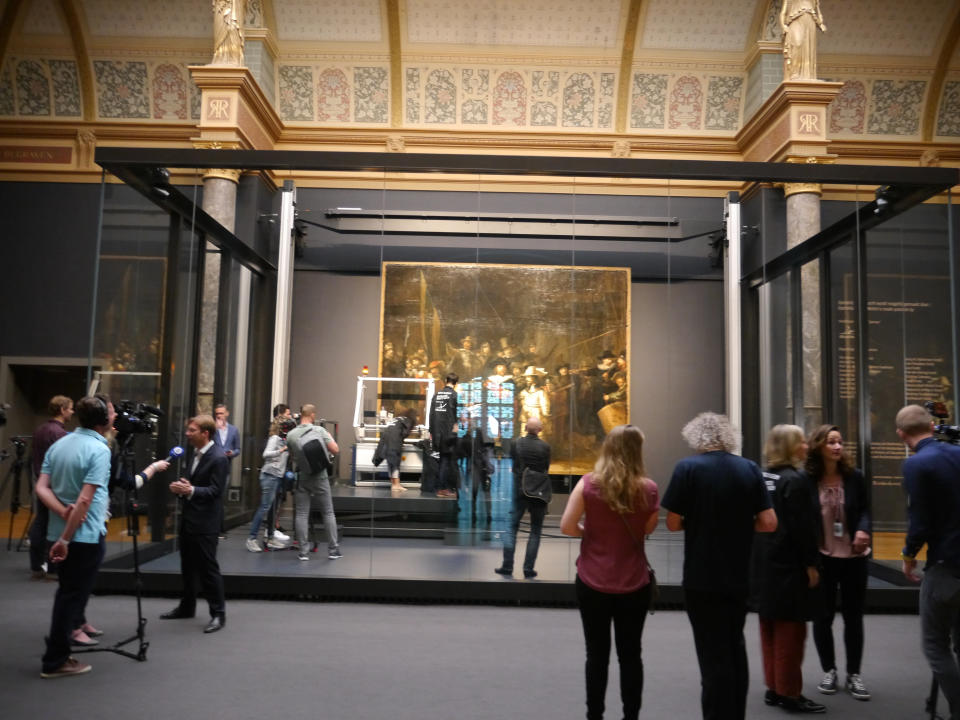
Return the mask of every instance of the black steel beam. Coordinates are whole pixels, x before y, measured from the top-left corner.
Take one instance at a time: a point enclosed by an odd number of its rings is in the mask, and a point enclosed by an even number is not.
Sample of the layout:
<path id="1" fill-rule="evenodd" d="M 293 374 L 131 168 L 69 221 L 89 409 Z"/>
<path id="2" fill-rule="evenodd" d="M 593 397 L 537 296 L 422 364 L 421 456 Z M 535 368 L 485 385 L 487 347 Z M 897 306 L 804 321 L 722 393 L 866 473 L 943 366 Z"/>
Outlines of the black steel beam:
<path id="1" fill-rule="evenodd" d="M 948 188 L 931 185 L 906 189 L 882 208 L 874 201 L 866 204 L 822 231 L 744 276 L 742 281 L 754 286 L 770 281 L 788 271 L 793 267 L 801 265 L 823 253 L 841 245 L 859 232 L 864 232 L 921 203 Z"/>
<path id="2" fill-rule="evenodd" d="M 807 182 L 853 185 L 937 186 L 937 192 L 960 183 L 960 170 L 953 168 L 872 166 L 861 165 L 679 160 L 668 159 L 524 156 L 459 154 L 360 152 L 220 150 L 206 150 L 183 148 L 136 148 L 102 147 L 95 150 L 95 161 L 112 172 L 121 167 L 205 168 L 210 167 L 250 170 L 276 170 L 476 174 L 481 175 L 532 175 L 582 177 L 610 177 L 714 181 Z"/>
<path id="3" fill-rule="evenodd" d="M 105 169 L 123 181 L 160 207 L 167 211 L 176 213 L 206 235 L 206 239 L 222 250 L 227 249 L 236 260 L 256 274 L 263 275 L 275 273 L 276 269 L 272 263 L 240 240 L 198 206 L 174 185 L 163 185 L 164 195 L 157 192 L 148 173 L 157 166 L 145 166 L 139 163 L 134 163 L 129 165 L 103 165 Z"/>

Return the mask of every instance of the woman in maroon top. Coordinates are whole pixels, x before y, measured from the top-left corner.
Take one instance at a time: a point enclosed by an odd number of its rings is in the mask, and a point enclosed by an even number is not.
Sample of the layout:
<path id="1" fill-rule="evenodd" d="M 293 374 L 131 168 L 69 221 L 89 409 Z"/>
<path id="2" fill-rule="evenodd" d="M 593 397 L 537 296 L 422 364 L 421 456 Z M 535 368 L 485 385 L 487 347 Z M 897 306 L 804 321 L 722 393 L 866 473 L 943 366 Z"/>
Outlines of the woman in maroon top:
<path id="1" fill-rule="evenodd" d="M 621 697 L 624 720 L 637 720 L 640 711 L 643 685 L 642 634 L 651 599 L 650 574 L 643 547 L 644 537 L 656 528 L 660 500 L 656 484 L 645 476 L 642 453 L 644 435 L 632 424 L 614 427 L 606 437 L 593 472 L 582 477 L 573 490 L 559 525 L 564 534 L 582 538 L 577 567 L 576 589 L 586 644 L 586 699 L 588 720 L 603 718 L 610 648 L 610 625 L 613 621 L 620 674 Z"/>

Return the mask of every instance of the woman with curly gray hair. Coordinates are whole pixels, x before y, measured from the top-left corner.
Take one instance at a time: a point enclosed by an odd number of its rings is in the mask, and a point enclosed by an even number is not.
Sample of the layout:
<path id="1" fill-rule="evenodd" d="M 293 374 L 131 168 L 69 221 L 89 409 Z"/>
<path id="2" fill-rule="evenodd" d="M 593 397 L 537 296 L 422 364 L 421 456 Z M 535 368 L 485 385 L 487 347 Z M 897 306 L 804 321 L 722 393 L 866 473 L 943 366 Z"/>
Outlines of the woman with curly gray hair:
<path id="1" fill-rule="evenodd" d="M 691 625 L 702 678 L 701 703 L 704 717 L 744 718 L 749 674 L 743 630 L 747 611 L 749 563 L 754 532 L 773 532 L 777 526 L 777 519 L 759 467 L 753 462 L 734 454 L 739 438 L 724 415 L 701 413 L 684 427 L 682 435 L 698 454 L 679 461 L 661 504 L 667 511 L 667 529 L 685 532 L 683 583 L 686 610 Z"/>

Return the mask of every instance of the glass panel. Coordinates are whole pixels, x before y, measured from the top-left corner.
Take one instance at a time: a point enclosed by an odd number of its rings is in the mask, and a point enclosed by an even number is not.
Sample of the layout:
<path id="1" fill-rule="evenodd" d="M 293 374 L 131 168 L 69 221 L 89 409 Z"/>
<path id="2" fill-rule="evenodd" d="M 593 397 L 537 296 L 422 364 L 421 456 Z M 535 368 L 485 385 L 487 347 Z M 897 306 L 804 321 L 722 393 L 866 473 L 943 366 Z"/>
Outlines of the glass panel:
<path id="1" fill-rule="evenodd" d="M 828 321 L 832 350 L 829 367 L 833 383 L 833 403 L 825 421 L 835 424 L 844 429 L 845 444 L 849 452 L 856 454 L 858 446 L 858 416 L 859 410 L 857 320 L 857 290 L 855 260 L 855 243 L 851 240 L 830 252 L 830 294 L 832 301 Z"/>
<path id="2" fill-rule="evenodd" d="M 788 272 L 759 287 L 760 299 L 761 405 L 761 422 L 762 434 L 775 425 L 794 422 L 793 391 L 793 346 L 792 342 L 793 332 L 791 292 L 791 272 Z"/>
<path id="3" fill-rule="evenodd" d="M 554 500 L 548 509 L 536 567 L 544 581 L 571 582 L 580 541 L 559 536 L 558 523 L 571 488 L 590 467 L 609 427 L 629 420 L 646 432 L 647 472 L 664 491 L 675 462 L 689 453 L 680 437 L 681 427 L 699 411 L 724 409 L 723 192 L 698 183 L 694 191 L 671 182 L 573 178 L 401 177 L 379 173 L 298 175 L 296 262 L 287 402 L 295 407 L 312 402 L 341 449 L 332 489 L 345 562 L 300 564 L 292 552 L 265 561 L 269 573 L 500 582 L 494 572 L 511 537 L 516 484 L 511 452 L 527 416 L 540 413 L 551 452 Z M 276 279 L 248 274 L 234 257 L 222 253 L 214 305 L 202 311 L 198 257 L 209 252 L 205 236 L 175 221 L 135 194 L 105 221 L 103 275 L 112 277 L 120 243 L 127 243 L 129 278 L 145 285 L 129 313 L 101 310 L 125 297 L 116 279 L 101 289 L 96 328 L 102 382 L 139 403 L 151 398 L 169 413 L 159 420 L 153 454 L 179 438 L 198 401 L 225 401 L 241 434 L 242 456 L 235 464 L 228 519 L 241 524 L 226 543 L 244 543 L 246 523 L 257 507 L 271 402 L 271 367 L 281 356 L 274 342 Z M 855 442 L 857 430 L 856 280 L 852 243 L 830 253 L 830 357 L 833 393 L 824 412 L 819 375 L 820 290 L 815 261 L 774 279 L 759 288 L 762 428 L 797 420 L 808 427 L 834 417 Z M 932 388 L 923 364 L 952 356 L 925 347 L 911 323 L 926 310 L 917 302 L 941 308 L 946 246 L 943 216 L 871 231 L 879 254 L 871 271 L 871 324 L 896 288 L 900 311 L 881 310 L 898 322 L 903 346 L 894 364 L 870 336 L 872 384 L 890 363 L 907 379 L 899 390 Z M 436 497 L 434 447 L 423 447 L 429 404 L 414 380 L 443 377 L 457 371 L 459 404 L 451 463 L 457 466 L 458 497 Z M 240 181 L 236 233 L 242 242 L 277 259 L 281 192 L 257 191 Z M 757 239 L 745 251 L 745 262 L 757 266 L 783 251 L 783 202 L 762 188 Z M 391 492 L 388 464 L 372 465 L 372 456 L 390 423 L 409 413 L 415 428 L 401 449 L 400 480 L 408 492 Z M 660 529 L 649 542 L 650 556 L 664 583 L 679 582 L 683 537 Z M 156 376 L 133 375 L 149 352 L 111 348 L 120 339 L 129 344 L 152 327 L 160 335 Z M 198 361 L 201 317 L 217 316 L 216 351 L 211 362 Z M 145 269 L 153 256 L 181 266 L 158 283 L 163 293 L 155 299 Z M 530 533 L 529 514 L 523 515 L 513 570 L 519 578 Z M 200 203 L 203 181 L 192 173 L 175 184 Z M 294 504 L 289 494 L 279 510 L 280 525 L 293 536 Z M 313 503 L 313 539 L 327 549 L 320 504 Z M 158 506 L 175 512 L 164 481 L 150 485 Z M 129 237 L 118 230 L 123 212 L 143 212 Z M 369 378 L 357 412 L 357 379 L 366 365 Z M 794 326 L 803 328 L 802 355 L 794 358 Z M 941 322 L 932 308 L 923 327 Z M 199 369 L 206 367 L 209 383 L 198 383 Z M 160 529 L 176 530 L 175 516 Z"/>
<path id="4" fill-rule="evenodd" d="M 894 432 L 894 416 L 904 404 L 940 401 L 947 402 L 952 414 L 954 397 L 950 279 L 949 274 L 950 258 L 945 205 L 931 204 L 917 207 L 872 230 L 867 233 L 867 286 L 870 357 L 870 406 L 872 420 L 870 454 L 870 467 L 872 471 L 874 524 L 877 529 L 904 529 L 905 525 L 901 465 L 907 451 Z"/>

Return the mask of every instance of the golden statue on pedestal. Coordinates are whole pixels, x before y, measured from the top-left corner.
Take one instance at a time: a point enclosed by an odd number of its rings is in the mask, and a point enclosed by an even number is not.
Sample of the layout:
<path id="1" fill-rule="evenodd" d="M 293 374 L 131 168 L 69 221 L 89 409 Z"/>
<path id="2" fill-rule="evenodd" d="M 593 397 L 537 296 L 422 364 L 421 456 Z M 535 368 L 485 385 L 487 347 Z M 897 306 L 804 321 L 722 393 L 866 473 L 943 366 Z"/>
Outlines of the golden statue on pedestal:
<path id="1" fill-rule="evenodd" d="M 245 0 L 212 0 L 214 19 L 214 53 L 211 65 L 244 66 L 243 48 L 244 44 L 243 31 L 243 22 L 245 10 Z"/>
<path id="2" fill-rule="evenodd" d="M 819 0 L 784 0 L 780 16 L 780 22 L 783 34 L 784 80 L 816 80 L 817 40 L 817 28 L 825 32 L 826 28 L 821 12 Z"/>

